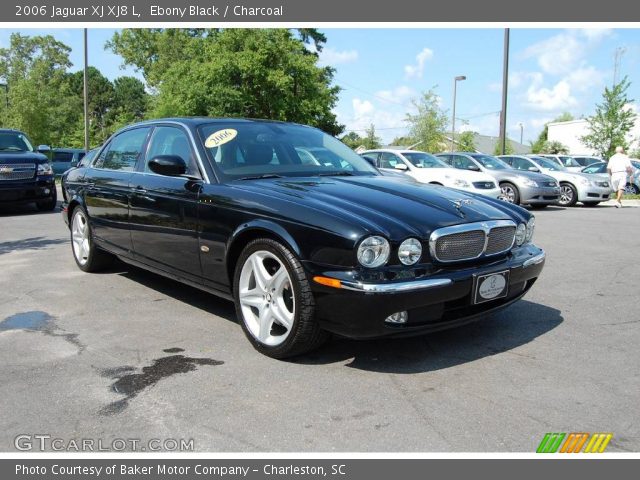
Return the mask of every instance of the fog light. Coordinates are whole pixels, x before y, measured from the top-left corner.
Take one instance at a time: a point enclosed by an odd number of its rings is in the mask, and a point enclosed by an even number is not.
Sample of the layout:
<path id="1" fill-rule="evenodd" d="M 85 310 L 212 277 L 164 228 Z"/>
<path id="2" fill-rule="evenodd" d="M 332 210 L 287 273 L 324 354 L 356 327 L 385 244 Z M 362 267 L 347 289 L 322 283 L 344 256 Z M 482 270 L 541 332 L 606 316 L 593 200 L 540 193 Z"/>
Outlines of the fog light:
<path id="1" fill-rule="evenodd" d="M 408 312 L 406 311 L 400 311 L 402 312 L 397 312 L 391 315 L 385 319 L 386 324 L 387 323 L 394 324 L 403 324 L 407 322 L 408 320 Z"/>
<path id="2" fill-rule="evenodd" d="M 46 195 L 50 194 L 51 190 L 50 192 L 50 189 L 46 188 L 44 190 L 44 194 Z"/>

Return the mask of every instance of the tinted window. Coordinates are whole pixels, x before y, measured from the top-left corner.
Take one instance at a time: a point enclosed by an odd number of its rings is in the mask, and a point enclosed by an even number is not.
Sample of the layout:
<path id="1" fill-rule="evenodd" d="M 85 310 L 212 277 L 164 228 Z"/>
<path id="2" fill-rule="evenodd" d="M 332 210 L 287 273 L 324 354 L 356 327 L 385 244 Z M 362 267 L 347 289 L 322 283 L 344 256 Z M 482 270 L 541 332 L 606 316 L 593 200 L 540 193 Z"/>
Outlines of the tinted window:
<path id="1" fill-rule="evenodd" d="M 96 149 L 90 150 L 87 154 L 83 156 L 81 160 L 78 164 L 78 167 L 85 167 L 89 165 L 95 156 L 98 151 L 97 147 Z"/>
<path id="2" fill-rule="evenodd" d="M 54 151 L 52 155 L 52 162 L 71 162 L 73 158 L 73 152 L 68 152 Z"/>
<path id="3" fill-rule="evenodd" d="M 450 167 L 438 158 L 432 155 L 422 152 L 403 152 L 403 156 L 407 158 L 413 165 L 419 168 L 448 168 Z"/>
<path id="4" fill-rule="evenodd" d="M 381 152 L 379 160 L 379 164 L 380 168 L 385 168 L 394 169 L 397 164 L 402 163 L 397 155 L 387 152 Z"/>
<path id="5" fill-rule="evenodd" d="M 231 122 L 227 124 L 216 122 L 205 124 L 199 127 L 200 138 L 220 174 L 229 180 L 266 175 L 292 176 L 339 175 L 378 175 L 377 171 L 365 160 L 337 139 L 317 129 L 292 124 L 265 122 Z"/>
<path id="6" fill-rule="evenodd" d="M 187 173 L 191 175 L 198 174 L 198 170 L 194 160 L 190 145 L 189 139 L 185 131 L 177 127 L 161 126 L 155 128 L 152 134 L 146 154 L 146 159 L 144 167 L 144 172 L 150 172 L 148 165 L 149 161 L 157 156 L 166 155 L 178 156 L 184 160 L 187 165 Z"/>
<path id="7" fill-rule="evenodd" d="M 559 164 L 546 157 L 535 156 L 534 158 L 536 163 L 546 169 L 553 171 L 558 171 L 564 168 L 559 165 Z"/>
<path id="8" fill-rule="evenodd" d="M 17 132 L 0 132 L 0 151 L 33 151 L 33 147 L 25 135 L 21 133 Z"/>
<path id="9" fill-rule="evenodd" d="M 587 167 L 582 170 L 582 172 L 587 173 L 605 173 L 606 169 L 606 164 L 604 163 L 600 163 L 602 164 L 595 164 Z"/>
<path id="10" fill-rule="evenodd" d="M 465 157 L 457 155 L 453 155 L 453 164 L 454 168 L 471 170 L 475 168 L 476 169 L 478 168 L 473 161 Z"/>
<path id="11" fill-rule="evenodd" d="M 573 157 L 567 156 L 561 156 L 559 157 L 562 163 L 565 167 L 579 167 L 580 165 Z"/>
<path id="12" fill-rule="evenodd" d="M 537 169 L 537 167 L 529 160 L 521 158 L 515 157 L 512 160 L 511 166 L 516 169 L 521 170 L 529 170 L 533 168 Z"/>
<path id="13" fill-rule="evenodd" d="M 113 138 L 109 145 L 101 154 L 94 164 L 96 168 L 115 170 L 132 171 L 134 170 L 149 131 L 148 127 L 144 128 L 138 128 L 126 131 Z"/>
<path id="14" fill-rule="evenodd" d="M 451 155 L 440 155 L 436 158 L 438 158 L 447 164 L 451 166 L 452 164 L 452 160 Z"/>
<path id="15" fill-rule="evenodd" d="M 473 155 L 473 158 L 486 168 L 490 170 L 500 170 L 509 169 L 508 165 L 498 158 L 492 156 L 484 155 Z"/>

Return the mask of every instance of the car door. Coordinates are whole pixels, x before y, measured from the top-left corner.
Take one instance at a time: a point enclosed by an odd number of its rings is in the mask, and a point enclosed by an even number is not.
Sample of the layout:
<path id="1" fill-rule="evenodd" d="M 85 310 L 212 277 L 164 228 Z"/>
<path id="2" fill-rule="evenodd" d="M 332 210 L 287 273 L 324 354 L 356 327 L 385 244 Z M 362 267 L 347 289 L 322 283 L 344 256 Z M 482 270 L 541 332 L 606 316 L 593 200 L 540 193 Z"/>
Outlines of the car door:
<path id="1" fill-rule="evenodd" d="M 182 127 L 174 125 L 157 125 L 151 134 L 143 159 L 138 169 L 130 178 L 131 188 L 129 218 L 133 248 L 136 258 L 140 261 L 161 270 L 174 273 L 193 281 L 199 281 L 201 277 L 201 270 L 198 239 L 198 197 L 201 186 L 201 175 L 194 158 L 194 151 L 187 133 Z M 154 174 L 149 167 L 149 162 L 154 158 L 161 155 L 180 156 L 188 166 L 186 176 L 176 177 Z"/>
<path id="2" fill-rule="evenodd" d="M 113 137 L 109 143 L 100 153 L 85 176 L 84 197 L 86 206 L 91 222 L 94 235 L 99 243 L 103 243 L 107 249 L 116 253 L 129 256 L 132 250 L 132 246 L 129 225 L 129 199 L 130 189 L 129 185 L 130 177 L 134 172 L 151 127 L 139 127 L 126 130 Z"/>

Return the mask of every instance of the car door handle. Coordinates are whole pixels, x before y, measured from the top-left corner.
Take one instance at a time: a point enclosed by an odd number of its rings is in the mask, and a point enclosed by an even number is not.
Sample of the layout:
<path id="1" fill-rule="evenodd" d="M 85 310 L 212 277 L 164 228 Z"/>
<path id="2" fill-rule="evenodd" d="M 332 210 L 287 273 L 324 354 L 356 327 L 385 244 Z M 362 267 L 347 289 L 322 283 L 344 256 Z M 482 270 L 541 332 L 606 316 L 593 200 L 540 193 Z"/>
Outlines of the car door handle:
<path id="1" fill-rule="evenodd" d="M 134 189 L 134 193 L 141 194 L 143 194 L 147 193 L 147 190 L 141 186 L 136 186 Z"/>

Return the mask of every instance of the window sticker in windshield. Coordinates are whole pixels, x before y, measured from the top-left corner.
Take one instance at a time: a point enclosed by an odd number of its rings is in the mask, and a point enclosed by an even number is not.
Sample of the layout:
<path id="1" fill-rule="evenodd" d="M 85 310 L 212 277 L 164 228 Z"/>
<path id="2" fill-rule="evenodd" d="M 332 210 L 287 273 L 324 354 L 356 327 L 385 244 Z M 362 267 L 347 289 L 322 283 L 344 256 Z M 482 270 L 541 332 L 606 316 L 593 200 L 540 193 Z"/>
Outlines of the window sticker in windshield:
<path id="1" fill-rule="evenodd" d="M 233 129 L 223 129 L 213 133 L 206 139 L 205 144 L 205 148 L 212 148 L 217 147 L 226 143 L 234 139 L 237 135 L 237 130 Z"/>

